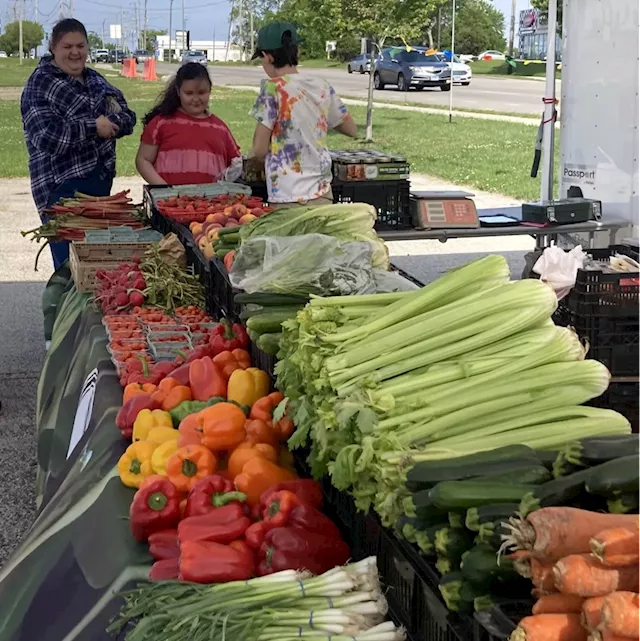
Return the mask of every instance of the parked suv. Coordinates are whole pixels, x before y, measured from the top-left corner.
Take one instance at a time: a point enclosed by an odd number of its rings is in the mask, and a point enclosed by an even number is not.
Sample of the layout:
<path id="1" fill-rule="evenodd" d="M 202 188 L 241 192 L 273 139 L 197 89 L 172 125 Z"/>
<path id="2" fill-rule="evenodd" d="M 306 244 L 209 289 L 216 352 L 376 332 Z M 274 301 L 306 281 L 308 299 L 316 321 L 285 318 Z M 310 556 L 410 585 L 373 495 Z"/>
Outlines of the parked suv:
<path id="1" fill-rule="evenodd" d="M 347 68 L 348 73 L 352 73 L 357 70 L 360 74 L 369 73 L 371 64 L 370 59 L 370 54 L 366 53 L 361 53 L 353 59 L 348 63 Z"/>
<path id="2" fill-rule="evenodd" d="M 107 63 L 109 60 L 109 51 L 106 49 L 97 49 L 92 52 L 91 56 L 93 61 L 93 62 L 100 63 Z"/>
<path id="3" fill-rule="evenodd" d="M 134 52 L 133 56 L 136 60 L 136 64 L 142 63 L 154 57 L 153 54 L 145 50 L 139 49 Z"/>
<path id="4" fill-rule="evenodd" d="M 451 91 L 451 74 L 448 63 L 442 61 L 435 55 L 425 55 L 421 52 L 414 50 L 410 51 L 386 48 L 381 53 L 375 63 L 374 72 L 374 88 L 382 90 L 388 84 L 396 85 L 399 91 L 405 91 L 412 87 L 421 90 L 427 87 L 438 87 L 443 91 Z"/>

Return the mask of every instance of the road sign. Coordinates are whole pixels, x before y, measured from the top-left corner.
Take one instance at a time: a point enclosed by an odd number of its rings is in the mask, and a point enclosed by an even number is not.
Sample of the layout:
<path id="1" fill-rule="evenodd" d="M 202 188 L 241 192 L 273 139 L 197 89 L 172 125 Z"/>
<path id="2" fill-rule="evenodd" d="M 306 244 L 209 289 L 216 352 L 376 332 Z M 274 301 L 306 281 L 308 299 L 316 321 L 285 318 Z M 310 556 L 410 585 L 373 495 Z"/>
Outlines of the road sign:
<path id="1" fill-rule="evenodd" d="M 115 40 L 120 40 L 122 37 L 122 29 L 120 24 L 111 24 L 109 30 L 110 28 L 110 39 Z"/>
<path id="2" fill-rule="evenodd" d="M 325 51 L 328 52 L 332 52 L 336 50 L 337 45 L 337 41 L 326 41 L 325 46 Z"/>

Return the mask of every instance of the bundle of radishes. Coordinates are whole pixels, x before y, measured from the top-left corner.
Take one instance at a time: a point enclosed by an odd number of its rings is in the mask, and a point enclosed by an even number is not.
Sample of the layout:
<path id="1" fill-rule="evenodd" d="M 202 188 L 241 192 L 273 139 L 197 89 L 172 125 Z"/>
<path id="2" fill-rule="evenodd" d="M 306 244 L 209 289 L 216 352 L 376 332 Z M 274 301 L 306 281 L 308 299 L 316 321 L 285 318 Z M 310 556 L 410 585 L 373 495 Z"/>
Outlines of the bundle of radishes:
<path id="1" fill-rule="evenodd" d="M 148 287 L 140 267 L 140 259 L 134 258 L 131 263 L 122 263 L 114 271 L 107 271 L 101 269 L 96 272 L 97 289 L 95 299 L 100 305 L 104 315 L 124 313 L 136 306 L 142 306 L 145 302 L 144 290 Z"/>

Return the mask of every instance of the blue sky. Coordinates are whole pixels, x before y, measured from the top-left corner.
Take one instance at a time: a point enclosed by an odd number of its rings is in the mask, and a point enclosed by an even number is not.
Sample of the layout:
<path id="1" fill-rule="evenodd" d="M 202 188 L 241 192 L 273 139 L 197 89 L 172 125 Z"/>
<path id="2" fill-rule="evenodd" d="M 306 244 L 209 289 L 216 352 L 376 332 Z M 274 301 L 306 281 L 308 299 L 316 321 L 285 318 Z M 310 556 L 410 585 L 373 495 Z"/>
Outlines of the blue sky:
<path id="1" fill-rule="evenodd" d="M 65 7 L 72 3 L 74 16 L 84 22 L 88 30 L 101 34 L 104 27 L 107 38 L 109 34 L 109 24 L 116 24 L 120 22 L 120 7 L 124 13 L 124 24 L 134 25 L 136 21 L 136 0 L 49 0 L 25 0 L 25 18 L 33 19 L 37 2 L 39 21 L 45 24 L 45 32 L 49 31 L 60 15 L 61 3 Z M 211 40 L 215 32 L 216 40 L 226 40 L 230 0 L 173 0 L 173 29 L 180 29 L 182 25 L 182 1 L 185 6 L 186 27 L 191 31 L 192 40 Z M 147 0 L 148 28 L 168 29 L 170 0 Z M 8 0 L 1 0 L 0 16 L 3 24 L 13 19 L 13 3 Z M 511 9 L 511 0 L 493 0 L 496 7 L 503 12 L 508 26 Z M 517 0 L 518 11 L 529 6 L 529 0 Z M 145 0 L 137 0 L 140 13 Z"/>

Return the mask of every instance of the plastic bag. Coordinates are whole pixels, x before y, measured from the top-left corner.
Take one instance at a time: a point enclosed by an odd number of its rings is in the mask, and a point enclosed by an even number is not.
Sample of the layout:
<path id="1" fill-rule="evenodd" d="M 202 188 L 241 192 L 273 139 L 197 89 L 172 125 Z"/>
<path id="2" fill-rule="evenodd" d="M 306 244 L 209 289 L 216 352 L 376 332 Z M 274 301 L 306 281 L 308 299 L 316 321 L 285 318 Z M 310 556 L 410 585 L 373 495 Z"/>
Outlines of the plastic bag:
<path id="1" fill-rule="evenodd" d="M 231 162 L 230 166 L 226 170 L 224 174 L 224 180 L 227 182 L 234 182 L 238 180 L 242 175 L 243 169 L 243 162 L 242 157 L 235 157 Z"/>
<path id="2" fill-rule="evenodd" d="M 373 248 L 369 242 L 341 242 L 330 236 L 316 234 L 288 237 L 258 237 L 245 240 L 237 253 L 229 276 L 232 285 L 249 293 L 260 292 L 329 295 L 345 295 L 376 293 L 376 284 L 371 263 Z"/>
<path id="3" fill-rule="evenodd" d="M 540 275 L 541 280 L 549 284 L 554 290 L 559 300 L 567 296 L 575 284 L 578 269 L 583 267 L 587 256 L 580 245 L 567 252 L 556 246 L 547 247 L 533 267 L 533 271 Z"/>
<path id="4" fill-rule="evenodd" d="M 388 293 L 406 291 L 411 291 L 419 289 L 419 288 L 416 284 L 400 275 L 399 273 L 395 272 L 386 271 L 374 268 L 373 273 L 376 284 L 376 291 L 379 293 Z"/>

